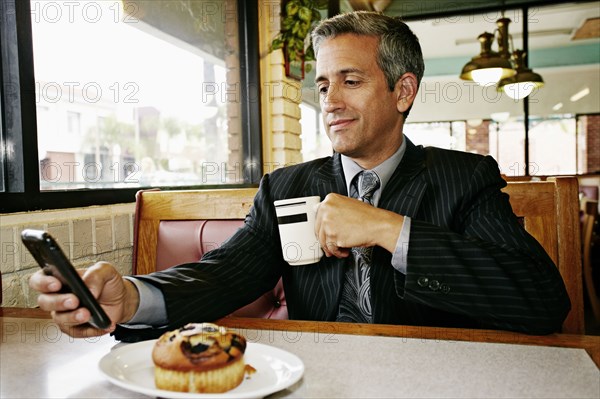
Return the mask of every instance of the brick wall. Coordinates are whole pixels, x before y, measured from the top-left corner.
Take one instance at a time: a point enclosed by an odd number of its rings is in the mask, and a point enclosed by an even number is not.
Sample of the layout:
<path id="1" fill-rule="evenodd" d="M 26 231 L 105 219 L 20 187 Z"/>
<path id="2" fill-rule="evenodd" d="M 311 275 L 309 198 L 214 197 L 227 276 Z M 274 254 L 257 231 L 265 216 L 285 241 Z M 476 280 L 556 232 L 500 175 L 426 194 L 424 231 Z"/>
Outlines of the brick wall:
<path id="1" fill-rule="evenodd" d="M 260 36 L 261 72 L 262 88 L 261 92 L 263 135 L 263 170 L 267 172 L 285 165 L 302 162 L 301 148 L 302 150 L 300 117 L 301 89 L 301 81 L 285 76 L 283 52 L 280 50 L 269 52 L 270 43 L 280 30 L 280 1 L 262 0 L 259 3 L 259 13 L 261 17 L 259 22 Z"/>
<path id="2" fill-rule="evenodd" d="M 489 154 L 489 129 L 490 121 L 486 120 L 479 125 L 474 127 L 467 125 L 466 144 L 466 151 L 485 155 Z"/>
<path id="3" fill-rule="evenodd" d="M 583 126 L 585 126 L 587 157 L 586 173 L 596 173 L 600 172 L 600 115 L 588 115 L 582 117 L 584 120 Z"/>
<path id="4" fill-rule="evenodd" d="M 37 293 L 30 290 L 28 286 L 29 277 L 40 269 L 20 240 L 20 232 L 26 228 L 44 229 L 54 236 L 63 250 L 72 261 L 75 267 L 85 267 L 101 260 L 113 263 L 122 274 L 131 274 L 134 204 L 122 204 L 108 206 L 9 214 L 0 215 L 0 267 L 2 282 L 2 307 L 37 307 Z"/>

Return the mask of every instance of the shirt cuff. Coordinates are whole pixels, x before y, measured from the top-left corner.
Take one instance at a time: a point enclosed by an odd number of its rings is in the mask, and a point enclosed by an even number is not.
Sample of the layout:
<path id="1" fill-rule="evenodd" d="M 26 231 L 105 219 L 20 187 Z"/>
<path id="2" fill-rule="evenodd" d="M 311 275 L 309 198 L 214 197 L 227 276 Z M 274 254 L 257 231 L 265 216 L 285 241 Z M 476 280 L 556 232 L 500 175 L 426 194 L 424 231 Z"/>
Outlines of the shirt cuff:
<path id="1" fill-rule="evenodd" d="M 406 216 L 405 215 L 403 224 L 392 258 L 391 263 L 395 270 L 405 275 L 406 275 L 407 271 L 407 256 L 410 236 L 411 218 Z"/>
<path id="2" fill-rule="evenodd" d="M 139 305 L 137 310 L 133 317 L 128 322 L 122 324 L 128 327 L 133 328 L 139 327 L 160 326 L 166 325 L 168 321 L 165 302 L 161 290 L 154 286 L 133 277 L 125 276 L 124 278 L 132 282 L 138 291 L 139 295 Z"/>

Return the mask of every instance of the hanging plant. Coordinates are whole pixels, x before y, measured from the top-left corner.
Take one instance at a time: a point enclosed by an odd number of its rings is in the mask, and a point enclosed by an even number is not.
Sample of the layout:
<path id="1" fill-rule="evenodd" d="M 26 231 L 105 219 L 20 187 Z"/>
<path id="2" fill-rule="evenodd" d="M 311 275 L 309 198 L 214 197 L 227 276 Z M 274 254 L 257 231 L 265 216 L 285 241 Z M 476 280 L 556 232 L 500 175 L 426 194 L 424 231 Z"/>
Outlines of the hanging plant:
<path id="1" fill-rule="evenodd" d="M 321 20 L 321 15 L 318 9 L 325 8 L 327 4 L 327 0 L 286 0 L 282 14 L 281 27 L 281 31 L 272 41 L 270 50 L 283 49 L 286 65 L 286 70 L 288 70 L 289 64 L 296 63 L 301 66 L 302 72 L 311 70 L 311 65 L 304 62 L 315 61 L 315 56 L 309 34 L 314 25 Z"/>

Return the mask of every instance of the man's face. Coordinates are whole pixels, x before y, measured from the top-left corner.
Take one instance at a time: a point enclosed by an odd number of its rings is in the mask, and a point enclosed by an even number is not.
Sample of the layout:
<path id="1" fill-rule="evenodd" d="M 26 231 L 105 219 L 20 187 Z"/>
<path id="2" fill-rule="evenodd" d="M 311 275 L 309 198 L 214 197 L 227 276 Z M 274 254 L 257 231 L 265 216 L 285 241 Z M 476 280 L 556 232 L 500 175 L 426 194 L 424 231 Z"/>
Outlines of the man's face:
<path id="1" fill-rule="evenodd" d="M 400 95 L 400 84 L 394 91 L 390 91 L 383 72 L 377 64 L 376 57 L 378 38 L 370 36 L 362 36 L 351 34 L 344 34 L 322 42 L 318 51 L 316 66 L 316 80 L 325 128 L 335 151 L 350 157 L 364 168 L 372 168 L 391 156 L 399 147 L 402 141 L 402 132 L 403 116 L 398 107 Z"/>

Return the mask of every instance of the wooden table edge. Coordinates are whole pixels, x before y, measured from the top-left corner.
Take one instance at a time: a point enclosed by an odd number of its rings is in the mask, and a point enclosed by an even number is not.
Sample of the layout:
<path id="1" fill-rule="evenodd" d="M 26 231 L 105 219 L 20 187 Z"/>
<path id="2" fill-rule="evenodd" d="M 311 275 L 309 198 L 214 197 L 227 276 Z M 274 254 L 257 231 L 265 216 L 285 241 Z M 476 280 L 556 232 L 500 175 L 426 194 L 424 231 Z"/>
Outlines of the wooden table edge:
<path id="1" fill-rule="evenodd" d="M 282 331 L 296 331 L 327 334 L 365 335 L 408 338 L 434 340 L 447 340 L 490 343 L 499 343 L 585 349 L 596 365 L 600 369 L 600 336 L 568 334 L 530 335 L 507 331 L 435 327 L 399 325 L 349 323 L 313 321 L 261 319 L 232 317 L 226 317 L 216 321 L 216 323 L 230 328 L 245 329 L 256 329 Z"/>
<path id="2" fill-rule="evenodd" d="M 282 331 L 294 331 L 329 334 L 371 335 L 376 336 L 397 337 L 434 340 L 448 340 L 493 343 L 500 343 L 585 349 L 599 369 L 600 367 L 600 336 L 567 334 L 531 335 L 505 331 L 434 327 L 374 324 L 304 321 L 296 320 L 284 320 L 234 317 L 229 316 L 216 321 L 217 324 L 236 329 L 252 329 Z M 0 317 L 51 319 L 49 313 L 37 308 L 0 307 Z"/>

